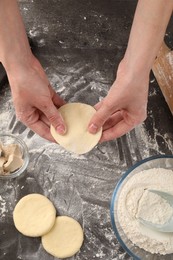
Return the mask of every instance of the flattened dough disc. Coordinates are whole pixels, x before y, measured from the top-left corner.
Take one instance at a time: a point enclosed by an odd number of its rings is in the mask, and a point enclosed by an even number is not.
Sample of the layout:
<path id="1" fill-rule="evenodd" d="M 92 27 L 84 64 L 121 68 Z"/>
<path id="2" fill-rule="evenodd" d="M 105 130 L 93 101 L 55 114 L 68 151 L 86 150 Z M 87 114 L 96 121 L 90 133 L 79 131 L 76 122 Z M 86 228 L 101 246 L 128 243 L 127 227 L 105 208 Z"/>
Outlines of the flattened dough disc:
<path id="1" fill-rule="evenodd" d="M 56 132 L 55 128 L 51 125 L 51 126 L 50 130 L 53 137 L 56 141 L 58 143 L 67 150 L 71 152 L 73 152 L 77 154 L 83 154 L 88 152 L 94 148 L 94 147 L 99 141 L 101 137 L 102 133 L 102 129 L 99 130 L 96 134 L 92 134 L 88 132 L 87 128 L 90 121 L 90 120 L 96 111 L 92 106 L 86 104 L 80 103 L 68 103 L 70 104 L 66 104 L 59 108 L 59 112 L 60 112 L 67 126 L 67 132 L 65 135 L 61 135 Z"/>
<path id="2" fill-rule="evenodd" d="M 70 217 L 64 216 L 58 216 L 56 219 L 55 224 L 49 233 L 45 234 L 42 238 L 42 243 L 45 250 L 52 255 L 59 258 L 65 258 L 70 257 L 76 254 L 80 249 L 82 245 L 83 241 L 83 231 L 80 225 L 77 221 Z"/>
<path id="3" fill-rule="evenodd" d="M 55 208 L 50 200 L 44 196 L 40 194 L 30 194 L 25 196 L 17 203 L 17 204 L 14 210 L 13 215 L 14 222 L 15 226 L 18 230 L 19 231 L 26 236 L 35 237 L 41 236 L 45 234 L 51 229 L 55 222 L 56 216 L 56 212 Z"/>

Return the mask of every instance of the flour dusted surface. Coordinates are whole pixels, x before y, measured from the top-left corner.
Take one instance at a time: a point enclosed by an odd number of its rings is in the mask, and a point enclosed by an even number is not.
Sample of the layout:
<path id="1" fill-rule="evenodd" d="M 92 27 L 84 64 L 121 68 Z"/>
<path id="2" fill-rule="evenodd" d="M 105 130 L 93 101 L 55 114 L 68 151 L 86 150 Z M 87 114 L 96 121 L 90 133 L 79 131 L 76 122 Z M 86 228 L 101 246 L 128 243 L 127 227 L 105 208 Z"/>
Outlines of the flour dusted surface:
<path id="1" fill-rule="evenodd" d="M 133 243 L 149 252 L 154 253 L 167 254 L 173 252 L 173 233 L 163 233 L 152 230 L 146 227 L 140 223 L 138 219 L 141 217 L 142 218 L 153 223 L 160 224 L 164 224 L 171 217 L 173 213 L 173 209 L 166 201 L 156 194 L 149 192 L 148 189 L 155 189 L 167 192 L 173 194 L 173 171 L 165 169 L 159 168 L 155 168 L 153 169 L 146 170 L 132 176 L 124 185 L 119 196 L 117 209 L 118 219 L 122 228 L 124 232 L 127 236 Z"/>

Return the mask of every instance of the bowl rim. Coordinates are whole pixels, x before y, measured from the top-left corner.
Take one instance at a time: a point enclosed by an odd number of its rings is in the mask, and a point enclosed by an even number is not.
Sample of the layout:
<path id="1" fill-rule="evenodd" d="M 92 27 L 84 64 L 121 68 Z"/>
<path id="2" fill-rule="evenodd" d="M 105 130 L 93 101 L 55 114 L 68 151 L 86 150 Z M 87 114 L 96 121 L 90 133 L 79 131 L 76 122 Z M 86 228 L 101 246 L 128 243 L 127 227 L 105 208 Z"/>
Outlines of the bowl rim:
<path id="1" fill-rule="evenodd" d="M 5 180 L 5 179 L 7 180 L 15 178 L 21 176 L 22 174 L 26 169 L 29 163 L 29 151 L 27 146 L 25 142 L 18 136 L 12 134 L 6 133 L 8 134 L 4 133 L 2 133 L 0 134 L 0 138 L 3 137 L 9 137 L 17 141 L 22 147 L 24 151 L 24 157 L 25 155 L 23 166 L 18 169 L 12 173 L 11 173 L 8 175 L 0 175 L 0 180 Z"/>
<path id="2" fill-rule="evenodd" d="M 140 258 L 133 253 L 126 245 L 123 241 L 120 236 L 117 228 L 115 224 L 114 217 L 114 209 L 115 201 L 117 201 L 117 200 L 116 196 L 118 192 L 120 187 L 124 180 L 134 169 L 143 164 L 149 161 L 160 159 L 168 158 L 167 159 L 172 158 L 173 160 L 173 155 L 156 155 L 145 158 L 136 163 L 127 170 L 125 171 L 123 175 L 118 182 L 114 189 L 111 200 L 110 206 L 110 210 L 111 224 L 115 235 L 118 241 L 122 247 L 129 255 L 133 257 L 133 259 L 137 260 L 141 260 L 141 258 Z"/>

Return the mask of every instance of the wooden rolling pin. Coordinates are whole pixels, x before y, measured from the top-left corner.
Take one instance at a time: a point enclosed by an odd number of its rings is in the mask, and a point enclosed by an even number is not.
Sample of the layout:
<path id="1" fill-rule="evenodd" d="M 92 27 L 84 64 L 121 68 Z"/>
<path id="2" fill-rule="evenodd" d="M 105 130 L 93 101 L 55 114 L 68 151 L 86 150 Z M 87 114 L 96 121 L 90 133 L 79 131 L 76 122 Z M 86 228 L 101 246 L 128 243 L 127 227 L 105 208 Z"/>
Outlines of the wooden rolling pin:
<path id="1" fill-rule="evenodd" d="M 159 86 L 168 105 L 172 114 L 173 114 L 173 51 L 170 50 L 167 45 L 163 42 L 156 59 L 152 67 L 152 70 Z"/>

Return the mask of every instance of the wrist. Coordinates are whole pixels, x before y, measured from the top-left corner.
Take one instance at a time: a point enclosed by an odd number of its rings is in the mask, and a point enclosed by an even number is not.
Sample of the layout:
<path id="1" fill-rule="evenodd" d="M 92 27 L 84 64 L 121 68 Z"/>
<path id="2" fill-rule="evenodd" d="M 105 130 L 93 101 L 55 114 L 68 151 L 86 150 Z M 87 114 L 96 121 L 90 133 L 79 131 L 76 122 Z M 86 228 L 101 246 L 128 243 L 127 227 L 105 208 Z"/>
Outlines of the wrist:
<path id="1" fill-rule="evenodd" d="M 139 84 L 144 80 L 149 79 L 149 75 L 151 70 L 151 67 L 146 65 L 147 64 L 143 64 L 143 62 L 139 62 L 136 64 L 133 63 L 133 59 L 128 59 L 128 56 L 125 55 L 125 56 L 120 63 L 118 69 L 117 74 L 117 78 L 118 78 L 120 74 L 120 78 L 124 78 L 124 80 L 129 82 L 133 82 L 136 84 L 134 85 Z"/>
<path id="2" fill-rule="evenodd" d="M 32 84 L 28 84 L 29 81 L 34 82 L 35 77 L 36 78 L 35 83 L 38 77 L 43 79 L 44 75 L 44 72 L 39 62 L 35 56 L 33 55 L 25 57 L 25 59 L 14 59 L 10 64 L 10 66 L 7 66 L 7 70 L 6 70 L 11 89 L 13 93 L 13 95 L 17 93 L 20 93 L 23 86 L 27 85 L 26 84 L 31 87 L 33 83 Z M 46 76 L 45 79 L 43 80 L 46 80 Z M 48 81 L 47 84 L 48 86 Z"/>
<path id="3" fill-rule="evenodd" d="M 32 65 L 33 59 L 33 55 L 30 49 L 30 48 L 27 50 L 19 50 L 21 51 L 15 50 L 15 51 L 11 53 L 6 52 L 5 51 L 3 55 L 1 55 L 1 61 L 8 75 L 9 74 L 13 74 L 17 71 L 21 69 L 19 68 L 30 66 L 31 63 Z"/>

